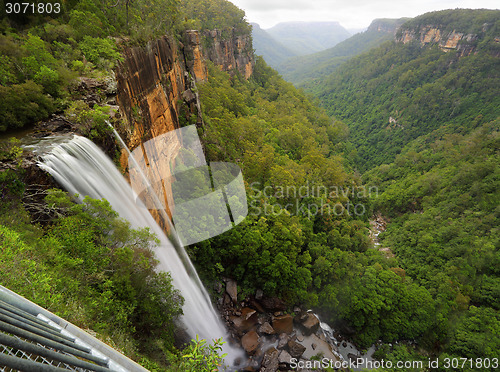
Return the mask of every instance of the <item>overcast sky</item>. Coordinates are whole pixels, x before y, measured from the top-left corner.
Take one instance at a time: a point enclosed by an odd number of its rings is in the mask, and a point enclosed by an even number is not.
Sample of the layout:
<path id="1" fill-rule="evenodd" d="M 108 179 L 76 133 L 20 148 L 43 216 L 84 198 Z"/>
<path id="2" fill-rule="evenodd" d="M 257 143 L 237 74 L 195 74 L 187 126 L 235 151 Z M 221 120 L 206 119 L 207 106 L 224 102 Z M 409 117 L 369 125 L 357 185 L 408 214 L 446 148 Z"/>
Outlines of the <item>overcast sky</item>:
<path id="1" fill-rule="evenodd" d="M 245 11 L 249 22 L 256 22 L 263 28 L 269 28 L 280 22 L 293 21 L 337 21 L 346 28 L 351 29 L 368 27 L 372 20 L 378 18 L 389 18 L 414 17 L 429 11 L 459 8 L 478 8 L 499 9 L 498 0 L 422 0 L 415 1 L 393 0 L 263 0 L 229 0 Z"/>

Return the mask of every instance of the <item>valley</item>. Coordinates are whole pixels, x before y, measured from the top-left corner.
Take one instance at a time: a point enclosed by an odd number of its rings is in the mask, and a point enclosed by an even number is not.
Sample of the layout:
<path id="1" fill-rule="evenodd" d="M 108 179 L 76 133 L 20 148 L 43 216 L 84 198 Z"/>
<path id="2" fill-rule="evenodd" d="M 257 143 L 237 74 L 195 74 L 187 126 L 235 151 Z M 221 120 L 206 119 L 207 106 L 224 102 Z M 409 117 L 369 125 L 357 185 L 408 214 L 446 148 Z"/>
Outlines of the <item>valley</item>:
<path id="1" fill-rule="evenodd" d="M 337 22 L 286 22 L 265 30 L 247 21 L 245 12 L 227 0 L 140 0 L 128 2 L 77 0 L 63 4 L 63 14 L 45 17 L 1 15 L 0 122 L 0 284 L 90 332 L 150 371 L 213 371 L 218 369 L 254 371 L 302 370 L 296 364 L 326 359 L 348 364 L 342 370 L 364 370 L 348 363 L 369 352 L 366 361 L 385 363 L 375 371 L 447 370 L 446 361 L 463 358 L 472 361 L 459 371 L 493 371 L 500 355 L 500 261 L 499 250 L 500 10 L 444 9 L 411 18 L 375 19 L 366 30 L 352 35 Z M 184 204 L 170 202 L 177 192 L 187 204 L 195 199 L 200 216 L 205 209 L 214 213 L 193 220 L 193 244 L 185 245 L 171 220 Z M 241 172 L 222 176 L 240 179 L 247 196 L 216 183 L 220 174 L 212 164 L 232 164 Z M 142 166 L 147 192 L 131 191 L 135 161 Z M 137 200 L 150 193 L 166 208 L 143 206 Z M 208 227 L 227 223 L 229 228 L 207 236 Z M 236 211 L 246 218 L 224 217 L 217 213 Z M 410 367 L 395 367 L 398 361 L 409 361 Z M 219 199 L 203 199 L 220 191 Z M 175 182 L 189 176 L 179 189 Z M 431 359 L 440 368 L 429 368 Z M 212 166 L 203 174 L 200 166 Z"/>

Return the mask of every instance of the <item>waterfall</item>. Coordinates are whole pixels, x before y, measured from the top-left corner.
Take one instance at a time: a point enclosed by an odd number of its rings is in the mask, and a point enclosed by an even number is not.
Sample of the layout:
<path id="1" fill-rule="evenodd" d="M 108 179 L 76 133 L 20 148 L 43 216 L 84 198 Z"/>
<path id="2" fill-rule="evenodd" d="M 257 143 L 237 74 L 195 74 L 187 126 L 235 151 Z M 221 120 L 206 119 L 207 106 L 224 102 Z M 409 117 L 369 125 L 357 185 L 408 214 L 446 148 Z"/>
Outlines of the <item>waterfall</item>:
<path id="1" fill-rule="evenodd" d="M 65 143 L 56 146 L 47 154 L 43 156 L 39 166 L 50 173 L 62 187 L 66 189 L 70 194 L 77 194 L 80 201 L 87 195 L 96 199 L 106 199 L 121 217 L 128 220 L 133 228 L 142 228 L 147 227 L 160 239 L 160 244 L 154 250 L 156 257 L 159 261 L 159 270 L 165 271 L 171 274 L 174 287 L 180 291 L 185 301 L 183 308 L 182 320 L 190 337 L 198 336 L 209 341 L 215 338 L 223 337 L 227 340 L 227 331 L 213 307 L 209 297 L 183 247 L 179 245 L 175 247 L 151 215 L 148 210 L 137 198 L 130 186 L 109 158 L 92 142 L 86 138 L 75 135 L 72 139 Z M 229 354 L 226 359 L 230 362 L 242 353 L 238 350 L 234 350 L 225 343 L 224 352 Z"/>

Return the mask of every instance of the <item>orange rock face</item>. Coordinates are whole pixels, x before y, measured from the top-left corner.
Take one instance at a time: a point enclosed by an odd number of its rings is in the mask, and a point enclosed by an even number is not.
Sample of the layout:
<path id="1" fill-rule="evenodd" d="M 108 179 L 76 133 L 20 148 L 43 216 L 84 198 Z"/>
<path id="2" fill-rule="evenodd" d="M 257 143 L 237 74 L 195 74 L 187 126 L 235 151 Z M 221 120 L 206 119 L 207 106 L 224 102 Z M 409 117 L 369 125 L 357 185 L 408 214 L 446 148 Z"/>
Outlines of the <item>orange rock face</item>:
<path id="1" fill-rule="evenodd" d="M 221 70 L 226 71 L 232 74 L 237 71 L 247 79 L 253 74 L 254 60 L 252 43 L 250 35 L 236 35 L 234 30 L 228 31 L 224 33 L 220 30 L 204 31 L 204 37 L 209 40 L 208 45 L 203 51 L 205 57 L 221 68 Z"/>
<path id="2" fill-rule="evenodd" d="M 441 50 L 446 51 L 455 50 L 459 51 L 459 55 L 469 55 L 475 51 L 475 44 L 473 43 L 478 37 L 477 35 L 471 34 L 466 35 L 455 30 L 444 34 L 440 29 L 430 25 L 425 26 L 417 30 L 403 30 L 401 34 L 396 40 L 405 44 L 410 42 L 413 40 L 419 40 L 422 45 L 433 43 L 438 44 Z"/>
<path id="3" fill-rule="evenodd" d="M 207 79 L 206 57 L 225 70 L 233 73 L 236 68 L 246 79 L 250 77 L 253 71 L 253 53 L 250 36 L 233 36 L 225 39 L 220 31 L 207 32 L 202 36 L 211 39 L 208 50 L 203 50 L 200 33 L 194 30 L 186 32 L 184 43 L 179 44 L 172 38 L 165 36 L 140 47 L 127 47 L 123 54 L 124 60 L 116 70 L 117 88 L 117 100 L 125 125 L 117 129 L 131 151 L 153 138 L 176 129 L 187 123 L 195 121 L 198 126 L 202 125 L 199 99 L 194 85 Z M 158 182 L 152 186 L 162 202 L 166 201 L 171 194 L 171 185 L 166 182 Z M 154 164 L 155 170 L 163 180 L 168 180 L 172 174 L 168 164 Z M 120 158 L 121 165 L 125 171 L 128 165 L 128 157 L 125 149 Z M 157 212 L 156 219 L 165 225 L 164 221 L 160 221 L 161 217 Z"/>
<path id="4" fill-rule="evenodd" d="M 462 40 L 463 36 L 465 36 L 461 33 L 458 33 L 454 31 L 448 36 L 448 37 L 444 45 L 440 45 L 443 47 L 449 49 L 456 49 L 459 41 Z"/>
<path id="5" fill-rule="evenodd" d="M 274 318 L 272 322 L 272 326 L 276 333 L 280 334 L 283 333 L 289 334 L 293 332 L 293 319 L 291 315 L 282 315 L 284 316 L 279 316 Z"/>
<path id="6" fill-rule="evenodd" d="M 430 28 L 423 36 L 422 43 L 439 42 L 441 37 L 441 32 L 439 29 L 435 28 Z"/>
<path id="7" fill-rule="evenodd" d="M 258 334 L 253 330 L 244 335 L 241 340 L 242 345 L 246 352 L 250 355 L 254 354 L 257 350 L 259 346 L 260 340 L 260 338 Z"/>

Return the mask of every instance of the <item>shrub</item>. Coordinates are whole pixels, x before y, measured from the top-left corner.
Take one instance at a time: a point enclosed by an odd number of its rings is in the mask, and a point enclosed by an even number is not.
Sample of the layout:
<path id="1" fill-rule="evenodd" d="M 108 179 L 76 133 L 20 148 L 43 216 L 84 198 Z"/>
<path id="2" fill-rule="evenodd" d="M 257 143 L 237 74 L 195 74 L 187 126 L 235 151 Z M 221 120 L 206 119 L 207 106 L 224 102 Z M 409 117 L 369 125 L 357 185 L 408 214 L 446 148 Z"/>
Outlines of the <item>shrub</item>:
<path id="1" fill-rule="evenodd" d="M 107 39 L 96 37 L 85 36 L 82 42 L 79 43 L 79 46 L 86 58 L 91 62 L 102 68 L 112 68 L 114 64 L 117 60 L 122 60 L 121 54 L 117 50 L 115 43 L 112 39 Z"/>
<path id="2" fill-rule="evenodd" d="M 59 88 L 60 78 L 58 72 L 51 69 L 43 64 L 38 72 L 34 75 L 34 81 L 44 87 L 44 91 L 55 97 L 60 96 Z"/>
<path id="3" fill-rule="evenodd" d="M 206 340 L 200 340 L 197 335 L 195 340 L 193 339 L 191 344 L 183 351 L 183 361 L 180 366 L 182 371 L 191 372 L 211 372 L 218 371 L 223 364 L 224 360 L 222 359 L 228 354 L 219 355 L 219 352 L 222 351 L 222 345 L 225 343 L 220 339 L 215 339 L 213 345 L 209 344 L 208 345 Z"/>
<path id="4" fill-rule="evenodd" d="M 0 132 L 5 131 L 10 128 L 18 128 L 48 117 L 55 108 L 54 100 L 50 97 L 44 94 L 42 86 L 32 81 L 28 81 L 22 84 L 16 84 L 9 87 L 0 86 L 0 112 L 4 113 L 0 117 Z"/>
<path id="5" fill-rule="evenodd" d="M 77 39 L 82 40 L 85 36 L 92 37 L 101 37 L 105 35 L 104 26 L 101 20 L 94 14 L 92 12 L 86 11 L 73 10 L 70 14 L 70 19 L 69 24 L 75 31 Z"/>

